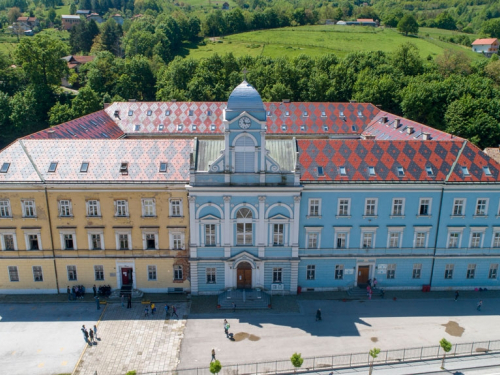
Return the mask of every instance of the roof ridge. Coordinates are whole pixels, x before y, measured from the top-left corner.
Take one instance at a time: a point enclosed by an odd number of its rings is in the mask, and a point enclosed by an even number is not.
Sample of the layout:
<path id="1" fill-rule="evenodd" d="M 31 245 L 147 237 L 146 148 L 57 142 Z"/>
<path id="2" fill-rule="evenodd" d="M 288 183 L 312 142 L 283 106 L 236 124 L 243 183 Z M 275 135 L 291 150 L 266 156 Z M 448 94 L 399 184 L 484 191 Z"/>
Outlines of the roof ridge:
<path id="1" fill-rule="evenodd" d="M 461 155 L 466 146 L 468 141 L 466 140 L 464 140 L 464 142 L 461 148 L 458 153 L 456 158 L 450 169 L 450 171 L 446 177 L 443 182 L 446 183 L 447 183 L 453 172 L 455 167 L 456 166 Z"/>
<path id="2" fill-rule="evenodd" d="M 20 144 L 28 159 L 32 165 L 37 174 L 42 182 L 45 183 L 45 181 L 33 160 L 31 156 L 28 152 L 22 141 L 20 138 L 19 143 Z"/>

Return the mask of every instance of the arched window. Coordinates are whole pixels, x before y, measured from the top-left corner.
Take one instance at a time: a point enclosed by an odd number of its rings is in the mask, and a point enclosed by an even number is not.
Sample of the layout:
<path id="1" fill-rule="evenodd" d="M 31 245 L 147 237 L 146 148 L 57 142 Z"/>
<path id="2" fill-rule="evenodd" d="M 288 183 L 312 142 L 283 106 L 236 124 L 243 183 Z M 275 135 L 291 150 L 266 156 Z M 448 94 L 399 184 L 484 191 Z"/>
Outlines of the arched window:
<path id="1" fill-rule="evenodd" d="M 252 245 L 253 241 L 253 225 L 252 221 L 253 219 L 253 215 L 251 210 L 247 208 L 241 208 L 237 213 L 236 217 L 237 225 L 236 223 L 237 229 L 237 245 Z"/>
<path id="2" fill-rule="evenodd" d="M 246 173 L 251 173 L 255 172 L 255 145 L 253 140 L 250 136 L 246 135 L 237 139 L 235 146 L 235 172 Z"/>

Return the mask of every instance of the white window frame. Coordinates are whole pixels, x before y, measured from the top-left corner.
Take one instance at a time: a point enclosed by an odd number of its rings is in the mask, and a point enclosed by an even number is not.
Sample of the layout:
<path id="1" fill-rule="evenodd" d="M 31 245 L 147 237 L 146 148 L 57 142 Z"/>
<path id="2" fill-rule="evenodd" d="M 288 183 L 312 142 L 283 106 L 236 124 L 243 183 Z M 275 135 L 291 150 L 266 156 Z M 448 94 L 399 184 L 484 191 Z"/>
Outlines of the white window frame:
<path id="1" fill-rule="evenodd" d="M 454 198 L 451 216 L 456 217 L 463 217 L 465 216 L 466 202 L 466 198 Z M 460 210 L 457 209 L 460 208 Z"/>
<path id="2" fill-rule="evenodd" d="M 337 218 L 349 218 L 351 215 L 351 198 L 338 198 L 337 214 Z M 341 211 L 341 207 L 342 207 L 346 206 L 344 205 L 347 204 L 347 212 L 346 214 L 344 210 Z"/>
<path id="3" fill-rule="evenodd" d="M 205 270 L 205 278 L 206 284 L 216 284 L 217 282 L 217 271 L 216 267 L 206 267 Z"/>
<path id="4" fill-rule="evenodd" d="M 476 264 L 468 264 L 467 270 L 466 273 L 466 279 L 470 280 L 475 279 L 476 274 L 477 266 Z"/>
<path id="5" fill-rule="evenodd" d="M 42 266 L 32 266 L 33 281 L 36 282 L 43 282 L 44 280 L 43 274 L 43 270 Z M 35 274 L 35 267 L 39 268 L 40 276 L 41 274 L 41 279 L 39 280 L 36 279 Z"/>
<path id="6" fill-rule="evenodd" d="M 500 227 L 493 227 L 492 239 L 491 244 L 491 248 L 500 248 Z M 497 244 L 495 244 L 495 237 L 498 236 L 497 239 Z M 496 245 L 498 246 L 495 246 Z"/>
<path id="7" fill-rule="evenodd" d="M 483 248 L 484 242 L 485 232 L 487 228 L 482 228 L 472 227 L 470 228 L 469 243 L 469 248 Z M 478 246 L 472 246 L 474 237 L 474 234 L 479 234 L 479 242 Z"/>
<path id="8" fill-rule="evenodd" d="M 488 275 L 488 279 L 495 279 L 495 281 L 498 277 L 498 270 L 499 264 L 497 263 L 492 263 L 489 268 Z"/>
<path id="9" fill-rule="evenodd" d="M 129 209 L 128 200 L 124 199 L 118 199 L 114 201 L 115 209 L 115 217 L 129 217 Z M 123 214 L 122 213 L 121 215 L 122 211 L 124 211 Z"/>
<path id="10" fill-rule="evenodd" d="M 405 198 L 393 198 L 392 203 L 391 211 L 391 215 L 389 216 L 394 217 L 403 218 L 405 215 Z M 401 201 L 401 212 L 398 214 L 395 212 L 396 202 L 397 201 Z"/>
<path id="11" fill-rule="evenodd" d="M 376 244 L 376 234 L 378 227 L 363 227 L 361 228 L 360 245 L 360 249 L 374 249 Z M 373 234 L 372 235 L 371 238 L 372 246 L 368 247 L 364 247 L 364 235 L 369 233 Z"/>
<path id="12" fill-rule="evenodd" d="M 185 231 L 176 229 L 177 230 L 169 230 L 169 248 L 170 250 L 181 251 L 185 250 Z M 181 245 L 181 249 L 174 248 L 174 241 L 176 236 L 180 236 Z"/>
<path id="13" fill-rule="evenodd" d="M 412 279 L 421 279 L 422 263 L 415 263 L 413 264 L 412 275 Z"/>
<path id="14" fill-rule="evenodd" d="M 285 224 L 283 223 L 272 223 L 272 246 L 279 247 L 281 247 L 285 245 Z M 278 238 L 278 241 L 276 241 L 276 238 Z"/>
<path id="15" fill-rule="evenodd" d="M 208 247 L 216 247 L 220 246 L 220 219 L 213 216 L 209 215 L 209 217 L 204 219 L 200 219 L 200 245 L 203 247 L 207 246 Z M 215 225 L 215 244 L 213 245 L 207 245 L 205 241 L 206 241 L 206 225 Z"/>
<path id="16" fill-rule="evenodd" d="M 1 199 L 0 202 L 0 218 L 12 218 L 12 211 L 9 199 Z"/>
<path id="17" fill-rule="evenodd" d="M 351 227 L 334 227 L 334 244 L 333 248 L 338 249 L 349 249 L 349 244 Z M 339 234 L 345 234 L 345 247 L 339 247 L 338 244 Z"/>
<path id="18" fill-rule="evenodd" d="M 35 218 L 37 217 L 37 213 L 35 201 L 34 199 L 23 199 L 21 200 L 22 210 L 22 217 L 25 218 Z M 29 209 L 27 208 L 32 209 L 33 213 L 33 215 L 27 215 L 27 211 Z"/>
<path id="19" fill-rule="evenodd" d="M 67 278 L 69 282 L 76 281 L 78 281 L 78 277 L 77 266 L 75 265 L 68 265 L 66 266 L 67 270 Z M 74 267 L 74 272 L 75 278 L 73 279 L 70 278 L 70 267 Z"/>
<path id="20" fill-rule="evenodd" d="M 158 280 L 157 271 L 157 266 L 155 265 L 148 265 L 147 268 L 148 281 L 156 281 Z M 154 277 L 151 276 L 154 275 Z"/>
<path id="21" fill-rule="evenodd" d="M 476 203 L 476 205 L 474 215 L 476 217 L 486 217 L 488 216 L 489 200 L 488 198 L 477 198 Z M 479 207 L 480 201 L 484 201 L 484 209 L 483 213 L 480 213 L 478 209 L 479 209 Z"/>
<path id="22" fill-rule="evenodd" d="M 217 224 L 213 223 L 204 223 L 206 224 L 202 224 L 204 243 L 203 241 L 204 246 L 211 247 L 215 247 L 217 244 Z"/>
<path id="23" fill-rule="evenodd" d="M 7 269 L 9 276 L 9 281 L 12 282 L 19 282 L 20 280 L 18 266 L 8 266 L 8 269 Z M 12 280 L 11 267 L 13 272 L 14 270 L 15 272 L 16 277 L 17 275 L 17 280 Z"/>
<path id="24" fill-rule="evenodd" d="M 169 200 L 169 216 L 172 217 L 183 217 L 183 199 L 181 198 L 172 198 L 170 199 Z M 178 207 L 175 210 L 174 207 Z"/>
<path id="25" fill-rule="evenodd" d="M 321 232 L 323 228 L 321 227 L 306 227 L 306 237 L 305 248 L 308 249 L 320 249 L 321 247 Z M 313 248 L 309 247 L 310 235 L 316 235 L 316 238 L 317 246 Z"/>
<path id="26" fill-rule="evenodd" d="M 15 229 L 0 229 L 0 239 L 1 243 L 2 251 L 17 251 L 18 249 L 17 238 Z M 5 236 L 6 236 L 9 235 L 13 236 L 13 241 L 14 249 L 12 250 L 7 250 L 6 247 Z"/>
<path id="27" fill-rule="evenodd" d="M 142 232 L 143 250 L 159 250 L 159 230 L 156 228 L 146 228 L 142 230 Z M 147 236 L 154 236 L 154 248 L 148 248 L 147 245 L 148 240 Z"/>
<path id="28" fill-rule="evenodd" d="M 41 235 L 41 230 L 39 229 L 32 229 L 30 230 L 25 230 L 24 233 L 26 248 L 27 251 L 39 251 L 43 250 L 42 246 Z M 39 249 L 37 250 L 31 250 L 30 247 L 29 235 L 36 235 Z"/>
<path id="29" fill-rule="evenodd" d="M 61 245 L 60 249 L 63 250 L 78 250 L 77 243 L 76 233 L 76 229 L 61 229 L 59 230 Z M 73 240 L 73 249 L 67 249 L 66 247 L 65 236 L 67 235 L 71 235 Z"/>
<path id="30" fill-rule="evenodd" d="M 424 197 L 419 199 L 419 204 L 418 209 L 417 216 L 424 217 L 430 217 L 432 214 L 431 207 L 432 209 L 432 198 Z M 423 201 L 426 201 L 424 200 L 428 200 L 428 205 L 427 214 L 421 214 L 421 208 L 423 205 Z"/>
<path id="31" fill-rule="evenodd" d="M 115 229 L 116 250 L 126 251 L 134 249 L 133 248 L 131 234 L 131 229 Z M 129 249 L 121 249 L 120 246 L 120 235 L 127 235 L 128 239 L 128 245 Z"/>
<path id="32" fill-rule="evenodd" d="M 309 198 L 308 201 L 308 218 L 321 218 L 322 216 L 321 207 L 322 209 L 322 199 L 320 198 Z M 313 207 L 317 207 L 317 215 L 313 215 Z"/>
<path id="33" fill-rule="evenodd" d="M 97 281 L 104 281 L 105 279 L 104 265 L 94 265 L 94 280 Z M 102 272 L 102 278 L 97 278 L 98 274 L 98 272 Z M 101 267 L 101 269 L 96 268 L 98 267 Z"/>
<path id="34" fill-rule="evenodd" d="M 142 208 L 142 216 L 145 217 L 156 217 L 156 200 L 153 198 L 143 198 L 142 200 L 141 198 Z"/>
<path id="35" fill-rule="evenodd" d="M 96 199 L 90 199 L 86 201 L 86 209 L 87 217 L 101 217 L 100 201 Z M 90 211 L 95 211 L 96 213 L 96 215 L 91 214 L 92 212 Z M 91 204 L 91 202 L 94 203 L 96 204 Z"/>
<path id="36" fill-rule="evenodd" d="M 393 264 L 387 264 L 386 275 L 386 279 L 389 280 L 394 280 L 395 278 L 397 266 L 395 263 L 391 263 Z"/>
<path id="37" fill-rule="evenodd" d="M 58 200 L 58 205 L 59 217 L 73 217 L 72 205 L 72 201 L 69 199 L 60 199 L 62 200 Z"/>
<path id="38" fill-rule="evenodd" d="M 414 233 L 413 248 L 424 248 L 428 248 L 428 244 L 429 240 L 431 227 L 430 226 L 428 227 L 414 227 Z M 423 247 L 419 246 L 417 247 L 417 237 L 419 233 L 424 233 L 425 235 L 425 242 Z"/>
<path id="39" fill-rule="evenodd" d="M 404 227 L 390 227 L 388 229 L 387 244 L 387 248 L 393 248 L 393 249 L 397 248 L 401 248 L 403 240 L 403 237 Z M 392 236 L 396 234 L 397 234 L 397 246 L 392 246 L 392 241 L 395 237 Z"/>
<path id="40" fill-rule="evenodd" d="M 104 232 L 103 229 L 98 228 L 100 229 L 89 229 L 87 230 L 88 242 L 88 249 L 94 251 L 98 251 L 105 250 Z M 101 249 L 94 249 L 93 246 L 93 241 L 92 236 L 95 235 L 100 235 Z"/>
<path id="41" fill-rule="evenodd" d="M 235 224 L 234 229 L 235 227 L 235 236 L 236 246 L 253 246 L 255 239 L 254 235 L 256 230 L 254 221 L 255 219 L 255 214 L 251 208 L 247 207 L 242 207 L 236 211 L 236 214 L 234 222 Z M 247 217 L 238 217 L 239 213 L 244 209 L 247 209 L 250 213 L 251 217 L 245 216 Z M 243 231 L 241 232 L 238 231 L 238 226 L 241 226 L 242 224 Z M 250 241 L 247 242 L 248 233 L 250 233 Z M 247 231 L 249 225 L 252 230 Z"/>
<path id="42" fill-rule="evenodd" d="M 176 264 L 178 265 L 173 265 L 173 280 L 183 280 L 184 278 L 184 270 L 182 265 Z M 178 277 L 178 272 L 180 272 L 181 277 Z"/>
<path id="43" fill-rule="evenodd" d="M 462 242 L 464 227 L 449 227 L 448 230 L 447 240 L 446 247 L 447 248 L 454 249 L 463 247 L 462 246 Z M 454 233 L 458 233 L 458 242 L 457 247 L 450 247 L 450 242 L 451 234 Z"/>
<path id="44" fill-rule="evenodd" d="M 377 217 L 378 215 L 378 198 L 365 198 L 364 213 L 364 217 Z M 370 205 L 369 207 L 368 205 L 370 201 Z M 374 207 L 372 211 L 371 207 Z M 370 210 L 369 209 L 370 206 Z"/>
<path id="45" fill-rule="evenodd" d="M 335 264 L 335 270 L 334 279 L 337 280 L 342 280 L 344 279 L 345 269 L 344 265 L 337 264 L 336 266 Z"/>
<path id="46" fill-rule="evenodd" d="M 306 280 L 316 280 L 316 265 L 307 265 L 306 268 Z"/>
<path id="47" fill-rule="evenodd" d="M 283 268 L 281 267 L 273 267 L 272 274 L 272 283 L 283 283 Z M 279 276 L 279 277 L 276 276 L 280 275 Z"/>

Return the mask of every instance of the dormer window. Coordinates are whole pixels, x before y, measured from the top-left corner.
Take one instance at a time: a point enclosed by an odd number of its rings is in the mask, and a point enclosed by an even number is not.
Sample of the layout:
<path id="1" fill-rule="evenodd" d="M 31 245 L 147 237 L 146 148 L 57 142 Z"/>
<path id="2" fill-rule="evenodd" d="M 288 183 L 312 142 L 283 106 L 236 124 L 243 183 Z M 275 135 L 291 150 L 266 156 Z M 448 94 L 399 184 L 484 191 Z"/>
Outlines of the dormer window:
<path id="1" fill-rule="evenodd" d="M 192 130 L 194 131 L 197 130 L 197 125 L 193 124 L 192 126 Z"/>
<path id="2" fill-rule="evenodd" d="M 370 176 L 374 176 L 376 175 L 375 168 L 376 167 L 370 166 L 368 167 L 369 173 Z"/>
<path id="3" fill-rule="evenodd" d="M 164 125 L 162 124 L 161 124 L 158 126 L 158 130 L 161 131 L 165 130 L 164 129 Z"/>
<path id="4" fill-rule="evenodd" d="M 139 131 L 141 127 L 142 126 L 138 124 L 136 125 L 135 126 L 134 130 L 137 131 Z"/>
<path id="5" fill-rule="evenodd" d="M 133 110 L 129 110 L 128 112 L 128 116 L 132 116 L 134 112 Z"/>
<path id="6" fill-rule="evenodd" d="M 341 116 L 339 117 L 344 117 L 344 112 L 342 111 L 340 111 L 339 115 Z"/>
<path id="7" fill-rule="evenodd" d="M 58 165 L 58 162 L 51 162 L 49 166 L 48 172 L 51 173 L 57 172 L 56 171 Z"/>
<path id="8" fill-rule="evenodd" d="M 167 171 L 167 163 L 165 162 L 160 162 L 160 166 L 159 171 L 161 173 L 166 173 Z"/>
<path id="9" fill-rule="evenodd" d="M 490 168 L 488 166 L 484 166 L 483 169 L 484 174 L 488 176 L 491 176 L 492 174 Z"/>
<path id="10" fill-rule="evenodd" d="M 207 116 L 211 116 L 212 115 L 212 111 L 210 110 L 207 111 Z"/>
<path id="11" fill-rule="evenodd" d="M 171 114 L 170 110 L 166 110 L 165 112 L 165 116 L 170 116 L 170 112 Z"/>
<path id="12" fill-rule="evenodd" d="M 326 112 L 324 111 L 321 112 L 321 117 L 326 117 Z"/>
<path id="13" fill-rule="evenodd" d="M 127 162 L 123 162 L 122 164 L 121 162 L 120 169 L 120 173 L 124 175 L 128 174 L 128 164 Z"/>
<path id="14" fill-rule="evenodd" d="M 345 166 L 341 166 L 339 167 L 340 173 L 341 176 L 345 176 L 347 175 L 346 171 L 346 167 Z"/>
<path id="15" fill-rule="evenodd" d="M 0 168 L 0 173 L 7 173 L 9 169 L 10 165 L 10 163 L 3 163 L 1 169 Z"/>
<path id="16" fill-rule="evenodd" d="M 323 129 L 325 132 L 328 132 L 329 129 L 328 126 L 324 126 Z"/>
<path id="17" fill-rule="evenodd" d="M 287 126 L 286 125 L 282 125 L 281 129 L 282 127 L 282 131 L 287 131 Z"/>
<path id="18" fill-rule="evenodd" d="M 285 113 L 285 117 L 289 117 L 290 115 L 289 111 L 286 111 Z"/>
<path id="19" fill-rule="evenodd" d="M 216 129 L 216 127 L 213 123 L 211 126 L 211 131 L 215 131 Z"/>
<path id="20" fill-rule="evenodd" d="M 267 111 L 267 116 L 271 116 L 271 111 Z"/>
<path id="21" fill-rule="evenodd" d="M 461 168 L 462 170 L 462 174 L 465 176 L 469 176 L 470 174 L 467 167 L 466 166 L 462 166 Z"/>
<path id="22" fill-rule="evenodd" d="M 398 176 L 400 177 L 404 177 L 405 175 L 404 168 L 402 167 L 397 167 Z"/>
<path id="23" fill-rule="evenodd" d="M 427 175 L 430 177 L 434 176 L 434 174 L 433 170 L 431 166 L 427 166 L 426 169 Z"/>
<path id="24" fill-rule="evenodd" d="M 81 173 L 87 173 L 88 171 L 89 166 L 89 162 L 82 162 L 80 170 Z"/>
<path id="25" fill-rule="evenodd" d="M 194 110 L 189 110 L 189 116 L 194 116 Z"/>
<path id="26" fill-rule="evenodd" d="M 147 116 L 151 116 L 152 114 L 152 110 L 148 110 L 147 112 Z"/>
<path id="27" fill-rule="evenodd" d="M 317 167 L 318 176 L 324 176 L 324 171 L 323 167 L 319 166 L 320 167 Z"/>
<path id="28" fill-rule="evenodd" d="M 362 111 L 358 111 L 358 117 L 362 118 L 363 116 L 363 115 Z"/>
<path id="29" fill-rule="evenodd" d="M 357 130 L 357 129 L 356 125 L 352 125 L 351 129 L 352 127 L 352 131 L 356 132 Z"/>
<path id="30" fill-rule="evenodd" d="M 306 130 L 305 125 L 301 125 L 300 129 L 302 130 L 300 131 L 305 131 Z"/>
<path id="31" fill-rule="evenodd" d="M 308 117 L 308 112 L 306 111 L 303 112 L 303 117 Z"/>
<path id="32" fill-rule="evenodd" d="M 100 134 L 105 138 L 109 138 L 109 136 L 105 133 L 104 132 Z"/>
<path id="33" fill-rule="evenodd" d="M 183 127 L 184 126 L 180 124 L 180 125 L 177 126 L 177 129 L 178 131 L 182 131 Z"/>

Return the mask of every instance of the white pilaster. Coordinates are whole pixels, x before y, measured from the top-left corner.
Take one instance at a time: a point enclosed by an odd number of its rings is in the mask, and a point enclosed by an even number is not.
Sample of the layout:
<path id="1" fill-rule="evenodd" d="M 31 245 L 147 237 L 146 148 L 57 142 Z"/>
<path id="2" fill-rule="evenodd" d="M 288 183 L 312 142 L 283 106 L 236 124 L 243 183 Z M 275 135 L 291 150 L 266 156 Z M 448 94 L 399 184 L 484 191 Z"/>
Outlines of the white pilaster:
<path id="1" fill-rule="evenodd" d="M 295 294 L 297 293 L 298 279 L 298 271 L 299 261 L 291 261 L 291 275 L 290 290 L 290 294 Z"/>
<path id="2" fill-rule="evenodd" d="M 256 242 L 257 246 L 265 246 L 266 242 L 266 235 L 267 229 L 265 223 L 265 208 L 266 196 L 258 196 L 259 203 L 258 214 L 259 216 L 257 224 Z"/>
<path id="3" fill-rule="evenodd" d="M 294 215 L 293 219 L 291 223 L 291 246 L 294 247 L 298 248 L 299 244 L 299 232 L 300 226 L 299 228 L 300 214 L 300 205 L 301 197 L 300 195 L 292 197 L 294 198 Z M 298 253 L 296 254 L 292 254 L 292 257 L 297 257 Z"/>
<path id="4" fill-rule="evenodd" d="M 226 246 L 231 246 L 231 225 L 230 208 L 231 196 L 223 196 L 224 204 L 224 208 L 223 229 L 222 227 L 223 235 L 223 245 Z"/>
<path id="5" fill-rule="evenodd" d="M 198 278 L 198 263 L 196 262 L 190 262 L 190 267 L 191 279 L 190 284 L 191 290 L 191 294 L 196 295 L 197 295 L 199 291 Z"/>
<path id="6" fill-rule="evenodd" d="M 199 223 L 197 219 L 195 214 L 196 210 L 196 196 L 189 196 L 188 200 L 190 219 L 190 229 L 191 227 L 190 234 L 190 247 L 195 247 L 199 245 L 198 237 L 199 231 Z"/>

